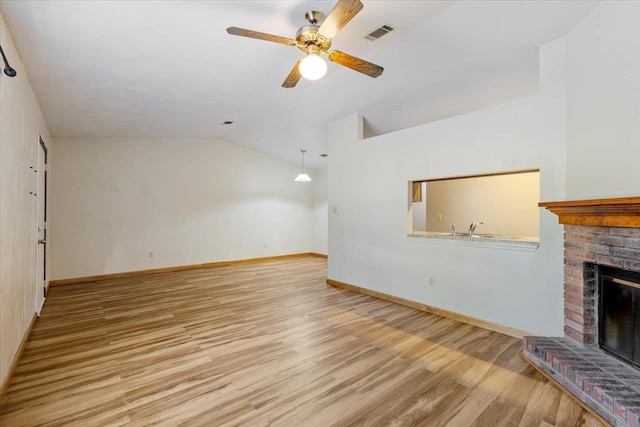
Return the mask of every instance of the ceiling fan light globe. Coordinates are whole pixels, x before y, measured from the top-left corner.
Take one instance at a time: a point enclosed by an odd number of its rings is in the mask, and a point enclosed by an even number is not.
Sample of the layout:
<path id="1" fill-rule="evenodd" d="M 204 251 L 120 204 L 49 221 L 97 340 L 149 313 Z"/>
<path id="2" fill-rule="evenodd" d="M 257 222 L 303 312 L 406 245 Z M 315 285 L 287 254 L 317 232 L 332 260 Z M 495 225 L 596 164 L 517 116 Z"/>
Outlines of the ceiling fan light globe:
<path id="1" fill-rule="evenodd" d="M 326 74 L 327 70 L 327 64 L 318 54 L 314 53 L 310 53 L 300 62 L 299 69 L 302 76 L 309 80 L 317 80 L 321 78 Z"/>
<path id="2" fill-rule="evenodd" d="M 300 173 L 294 180 L 294 181 L 299 182 L 310 182 L 311 180 L 311 179 L 308 174 L 304 173 Z"/>

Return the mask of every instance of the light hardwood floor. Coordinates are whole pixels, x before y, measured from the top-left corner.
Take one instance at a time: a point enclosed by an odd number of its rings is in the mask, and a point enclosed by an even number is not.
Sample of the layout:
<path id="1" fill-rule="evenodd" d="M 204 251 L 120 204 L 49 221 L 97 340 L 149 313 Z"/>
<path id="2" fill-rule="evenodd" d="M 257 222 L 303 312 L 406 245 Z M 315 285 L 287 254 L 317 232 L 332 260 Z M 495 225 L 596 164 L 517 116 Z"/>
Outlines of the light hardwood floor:
<path id="1" fill-rule="evenodd" d="M 330 426 L 424 425 L 429 426 L 597 426 L 601 424 L 519 358 L 520 340 L 381 300 L 326 286 L 326 259 L 307 257 L 294 259 L 161 274 L 52 288 L 41 316 L 34 329 L 0 409 L 0 426 L 40 426 L 172 425 L 205 426 L 234 425 Z"/>

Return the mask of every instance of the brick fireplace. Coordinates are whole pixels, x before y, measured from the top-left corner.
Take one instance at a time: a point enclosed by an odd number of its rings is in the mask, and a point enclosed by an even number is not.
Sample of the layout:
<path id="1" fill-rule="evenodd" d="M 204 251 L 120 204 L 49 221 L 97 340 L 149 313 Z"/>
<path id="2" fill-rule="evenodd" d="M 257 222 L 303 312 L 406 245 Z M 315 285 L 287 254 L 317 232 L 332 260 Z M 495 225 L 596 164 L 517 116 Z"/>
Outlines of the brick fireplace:
<path id="1" fill-rule="evenodd" d="M 543 203 L 539 205 L 558 215 L 560 224 L 564 224 L 564 338 L 540 337 L 525 337 L 523 344 L 523 356 L 563 389 L 578 399 L 587 409 L 606 423 L 618 426 L 640 426 L 640 371 L 607 354 L 598 347 L 598 266 L 607 266 L 640 272 L 640 197 Z"/>
<path id="2" fill-rule="evenodd" d="M 597 334 L 596 277 L 595 264 L 600 265 L 617 267 L 633 271 L 640 271 L 640 228 L 565 225 L 564 262 L 564 332 L 565 336 L 573 339 L 581 343 L 590 344 L 597 343 Z"/>

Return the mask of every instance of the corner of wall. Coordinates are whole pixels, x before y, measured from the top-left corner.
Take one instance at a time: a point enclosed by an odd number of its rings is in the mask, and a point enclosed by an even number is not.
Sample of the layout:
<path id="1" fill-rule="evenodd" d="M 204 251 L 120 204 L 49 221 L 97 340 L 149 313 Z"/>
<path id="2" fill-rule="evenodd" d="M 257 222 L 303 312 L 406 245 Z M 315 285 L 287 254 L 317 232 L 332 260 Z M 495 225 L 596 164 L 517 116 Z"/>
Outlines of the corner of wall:
<path id="1" fill-rule="evenodd" d="M 0 271 L 0 382 L 5 384 L 19 354 L 19 349 L 36 313 L 43 302 L 42 289 L 36 289 L 36 263 L 35 248 L 37 244 L 35 199 L 34 195 L 37 191 L 37 178 L 33 168 L 38 165 L 39 135 L 46 141 L 50 141 L 50 136 L 39 105 L 27 76 L 26 71 L 3 16 L 0 14 L 0 41 L 11 66 L 18 72 L 14 78 L 0 73 L 0 258 L 4 262 Z"/>
<path id="2" fill-rule="evenodd" d="M 312 183 L 313 192 L 312 211 L 312 252 L 325 255 L 329 254 L 328 253 L 328 181 L 327 177 L 328 171 L 328 167 L 314 170 L 314 179 Z"/>

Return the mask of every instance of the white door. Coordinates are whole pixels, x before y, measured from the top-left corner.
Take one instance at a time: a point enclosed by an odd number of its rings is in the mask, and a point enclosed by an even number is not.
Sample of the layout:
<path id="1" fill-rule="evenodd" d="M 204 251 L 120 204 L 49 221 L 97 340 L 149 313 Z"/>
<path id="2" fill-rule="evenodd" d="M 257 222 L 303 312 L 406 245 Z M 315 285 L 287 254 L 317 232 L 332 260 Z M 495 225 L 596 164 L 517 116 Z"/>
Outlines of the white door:
<path id="1" fill-rule="evenodd" d="M 36 290 L 36 308 L 39 315 L 44 302 L 47 280 L 46 260 L 47 234 L 47 161 L 48 154 L 46 145 L 40 137 L 38 151 L 37 182 L 36 204 L 37 224 L 37 239 L 36 262 L 36 278 L 35 282 Z"/>

